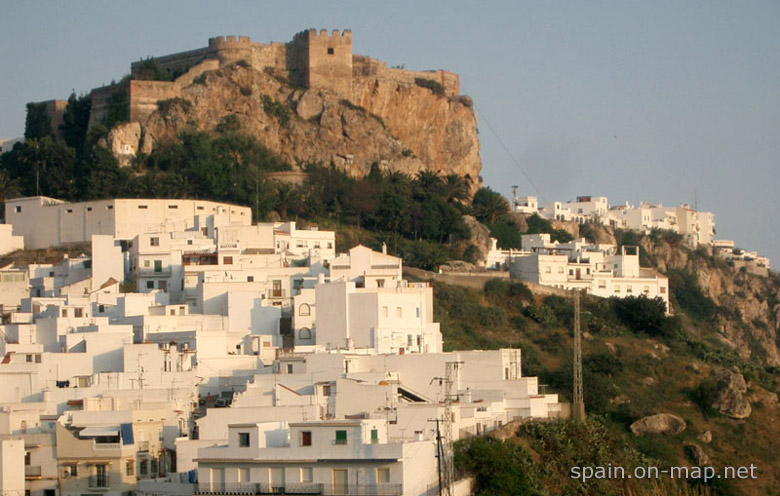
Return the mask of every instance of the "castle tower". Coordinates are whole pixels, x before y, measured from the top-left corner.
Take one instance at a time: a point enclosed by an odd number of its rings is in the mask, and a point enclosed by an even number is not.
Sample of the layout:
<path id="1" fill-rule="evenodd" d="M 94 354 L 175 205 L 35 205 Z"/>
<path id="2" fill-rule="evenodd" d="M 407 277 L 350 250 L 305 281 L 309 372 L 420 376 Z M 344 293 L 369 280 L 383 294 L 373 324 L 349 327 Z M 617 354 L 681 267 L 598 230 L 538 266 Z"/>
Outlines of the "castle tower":
<path id="1" fill-rule="evenodd" d="M 352 91 L 352 30 L 345 30 L 341 33 L 334 29 L 330 35 L 325 29 L 319 30 L 311 29 L 297 34 L 292 41 L 291 52 L 296 60 L 291 60 L 291 67 L 298 70 L 298 78 L 306 87 L 315 88 L 325 88 L 335 92 L 344 98 L 350 99 Z"/>
<path id="2" fill-rule="evenodd" d="M 252 59 L 252 43 L 250 38 L 245 36 L 222 36 L 209 39 L 209 48 L 211 52 L 220 62 L 220 66 L 224 66 L 242 60 L 251 63 Z"/>

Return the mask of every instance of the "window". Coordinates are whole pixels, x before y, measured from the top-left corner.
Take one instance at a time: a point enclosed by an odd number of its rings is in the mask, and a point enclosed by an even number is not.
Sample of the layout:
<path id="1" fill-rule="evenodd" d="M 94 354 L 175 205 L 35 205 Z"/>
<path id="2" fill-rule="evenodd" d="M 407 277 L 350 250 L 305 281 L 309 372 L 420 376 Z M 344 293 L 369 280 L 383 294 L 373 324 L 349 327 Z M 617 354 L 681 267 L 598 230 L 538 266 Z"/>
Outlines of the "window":
<path id="1" fill-rule="evenodd" d="M 328 48 L 327 49 L 327 54 L 329 55 L 333 55 L 334 53 L 334 48 L 330 47 Z"/>
<path id="2" fill-rule="evenodd" d="M 25 453 L 24 464 L 27 466 L 31 465 L 31 453 L 30 451 L 26 451 Z"/>
<path id="3" fill-rule="evenodd" d="M 81 308 L 75 308 L 74 311 L 74 315 L 76 318 L 80 318 L 83 317 L 83 309 Z"/>
<path id="4" fill-rule="evenodd" d="M 346 445 L 347 443 L 347 431 L 345 430 L 338 430 L 336 431 L 335 432 L 335 440 L 334 444 L 339 445 Z"/>
<path id="5" fill-rule="evenodd" d="M 247 282 L 254 282 L 254 276 L 247 276 Z"/>
<path id="6" fill-rule="evenodd" d="M 397 307 L 396 310 L 396 314 L 397 318 L 402 318 L 403 316 L 403 312 L 402 307 Z"/>
<path id="7" fill-rule="evenodd" d="M 301 431 L 300 445 L 303 446 L 311 446 L 312 444 L 312 435 L 311 431 Z"/>
<path id="8" fill-rule="evenodd" d="M 606 281 L 604 280 L 599 280 L 598 288 L 606 288 Z"/>
<path id="9" fill-rule="evenodd" d="M 238 434 L 238 446 L 241 447 L 249 447 L 250 445 L 250 440 L 249 433 L 247 432 L 241 432 L 239 433 Z"/>
<path id="10" fill-rule="evenodd" d="M 193 244 L 193 240 L 192 239 L 188 239 L 187 241 L 187 245 L 191 245 Z"/>
<path id="11" fill-rule="evenodd" d="M 389 483 L 390 481 L 390 469 L 388 468 L 377 468 L 377 483 Z"/>
<path id="12" fill-rule="evenodd" d="M 573 276 L 574 274 L 574 273 L 573 269 L 569 269 L 569 271 L 568 271 L 570 276 Z M 563 271 L 559 270 L 559 273 Z"/>
<path id="13" fill-rule="evenodd" d="M 551 274 L 551 268 L 550 266 L 546 266 L 545 269 L 545 273 L 547 274 Z"/>
<path id="14" fill-rule="evenodd" d="M 138 209 L 148 209 L 148 206 L 146 205 L 138 205 Z"/>
<path id="15" fill-rule="evenodd" d="M 15 213 L 21 213 L 22 211 L 22 207 L 20 206 L 15 206 Z"/>
<path id="16" fill-rule="evenodd" d="M 646 294 L 648 294 L 650 290 L 649 287 L 650 286 L 644 286 L 643 291 Z"/>
<path id="17" fill-rule="evenodd" d="M 327 396 L 326 397 L 331 395 L 331 386 L 329 385 L 324 385 L 323 388 L 323 396 Z"/>
<path id="18" fill-rule="evenodd" d="M 149 289 L 154 289 L 154 281 L 147 281 L 146 284 L 146 288 Z"/>
<path id="19" fill-rule="evenodd" d="M 327 244 L 327 248 L 330 249 L 334 248 L 333 247 L 333 243 L 332 242 L 328 242 Z"/>
<path id="20" fill-rule="evenodd" d="M 206 208 L 203 206 L 197 206 L 197 208 L 196 206 L 197 210 L 203 210 Z"/>
<path id="21" fill-rule="evenodd" d="M 626 289 L 626 292 L 630 294 L 631 293 L 633 292 L 633 289 L 631 285 L 628 285 Z"/>
<path id="22" fill-rule="evenodd" d="M 105 305 L 101 304 L 99 306 L 98 304 L 98 309 L 99 313 L 104 313 L 105 311 Z"/>
<path id="23" fill-rule="evenodd" d="M 139 462 L 139 474 L 142 475 L 147 475 L 148 473 L 148 462 L 147 460 L 143 460 Z"/>
<path id="24" fill-rule="evenodd" d="M 171 209 L 178 209 L 178 205 L 168 205 L 168 208 Z"/>
<path id="25" fill-rule="evenodd" d="M 67 214 L 68 213 L 72 213 L 74 211 L 71 209 L 66 209 Z"/>
<path id="26" fill-rule="evenodd" d="M 313 468 L 309 467 L 304 467 L 306 468 L 301 468 L 301 482 L 308 483 L 314 482 L 313 481 Z"/>
<path id="27" fill-rule="evenodd" d="M 619 285 L 615 285 L 614 290 L 615 293 L 620 293 L 620 287 Z"/>
<path id="28" fill-rule="evenodd" d="M 413 342 L 413 340 L 414 336 L 410 334 L 408 334 L 407 337 L 407 346 L 412 348 L 414 340 Z"/>
<path id="29" fill-rule="evenodd" d="M 202 229 L 201 227 L 201 232 L 203 236 L 208 236 L 208 229 L 207 227 L 203 227 Z"/>
<path id="30" fill-rule="evenodd" d="M 151 267 L 151 261 L 149 260 L 144 260 L 143 263 L 145 268 L 147 268 Z"/>
<path id="31" fill-rule="evenodd" d="M 293 373 L 293 364 L 287 364 L 287 373 L 289 374 Z"/>
<path id="32" fill-rule="evenodd" d="M 380 288 L 384 288 L 385 286 L 385 280 L 383 279 L 377 279 L 377 287 Z"/>
<path id="33" fill-rule="evenodd" d="M 227 256 L 223 258 L 223 264 L 228 265 L 232 265 L 233 263 L 233 257 L 231 256 Z"/>
<path id="34" fill-rule="evenodd" d="M 277 298 L 282 297 L 282 281 L 280 280 L 273 280 L 272 283 L 272 297 Z"/>
<path id="35" fill-rule="evenodd" d="M 106 206 L 107 211 L 108 210 L 112 210 L 113 209 L 113 205 L 110 205 Z"/>
<path id="36" fill-rule="evenodd" d="M 126 465 L 126 469 L 125 471 L 127 476 L 133 476 L 135 473 L 135 461 L 133 460 L 127 460 Z"/>
<path id="37" fill-rule="evenodd" d="M 159 237 L 151 237 L 150 240 L 150 246 L 159 246 Z"/>
<path id="38" fill-rule="evenodd" d="M 382 316 L 384 317 L 388 317 L 388 308 L 387 306 L 383 306 L 382 309 Z"/>
<path id="39" fill-rule="evenodd" d="M 238 471 L 238 476 L 239 482 L 249 482 L 250 480 L 250 469 L 248 468 L 239 468 Z"/>
<path id="40" fill-rule="evenodd" d="M 41 363 L 41 355 L 39 354 L 35 354 L 34 357 L 35 363 Z"/>
<path id="41" fill-rule="evenodd" d="M 302 340 L 308 340 L 312 338 L 312 334 L 310 329 L 305 327 L 304 327 L 300 329 L 299 334 L 299 338 Z"/>
<path id="42" fill-rule="evenodd" d="M 26 357 L 26 362 L 31 363 L 33 362 L 33 355 L 29 354 L 27 354 Z"/>
<path id="43" fill-rule="evenodd" d="M 304 303 L 299 306 L 299 315 L 302 316 L 310 316 L 310 305 L 308 304 Z"/>
<path id="44" fill-rule="evenodd" d="M 663 294 L 667 293 L 666 292 L 666 287 L 663 287 L 663 285 L 660 289 L 660 293 Z"/>
<path id="45" fill-rule="evenodd" d="M 371 437 L 371 444 L 377 444 L 379 441 L 378 434 L 378 430 L 376 429 L 372 429 L 370 433 Z"/>
<path id="46" fill-rule="evenodd" d="M 421 313 L 420 311 L 420 307 L 417 307 L 416 310 L 416 318 L 420 318 Z"/>
<path id="47" fill-rule="evenodd" d="M 162 261 L 160 260 L 154 260 L 154 271 L 155 273 L 159 273 L 162 272 Z"/>
<path id="48" fill-rule="evenodd" d="M 62 309 L 61 314 L 62 317 L 67 317 L 68 315 L 67 309 Z"/>
<path id="49" fill-rule="evenodd" d="M 67 472 L 68 470 L 71 477 L 76 477 L 78 474 L 77 464 L 75 464 L 68 466 L 66 469 Z"/>

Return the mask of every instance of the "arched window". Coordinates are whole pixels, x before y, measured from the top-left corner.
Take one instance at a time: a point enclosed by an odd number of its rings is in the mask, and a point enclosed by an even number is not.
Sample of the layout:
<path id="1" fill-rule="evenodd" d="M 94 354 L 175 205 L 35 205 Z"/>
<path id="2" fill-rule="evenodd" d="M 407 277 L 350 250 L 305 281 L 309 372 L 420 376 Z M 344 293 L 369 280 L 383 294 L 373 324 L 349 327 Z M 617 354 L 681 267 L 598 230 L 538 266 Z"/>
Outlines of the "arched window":
<path id="1" fill-rule="evenodd" d="M 302 316 L 310 316 L 310 305 L 306 303 L 304 303 L 299 306 L 299 315 Z"/>
<path id="2" fill-rule="evenodd" d="M 304 340 L 308 340 L 312 338 L 312 333 L 310 329 L 305 327 L 299 330 L 299 339 Z"/>

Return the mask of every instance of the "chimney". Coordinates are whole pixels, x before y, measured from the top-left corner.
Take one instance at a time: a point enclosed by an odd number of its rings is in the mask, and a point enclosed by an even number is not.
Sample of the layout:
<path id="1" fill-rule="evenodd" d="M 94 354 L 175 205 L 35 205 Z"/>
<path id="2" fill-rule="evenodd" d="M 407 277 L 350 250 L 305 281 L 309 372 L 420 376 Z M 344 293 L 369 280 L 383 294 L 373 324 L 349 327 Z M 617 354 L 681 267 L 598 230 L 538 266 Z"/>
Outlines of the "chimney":
<path id="1" fill-rule="evenodd" d="M 383 254 L 387 254 L 387 246 L 385 242 L 383 242 L 382 245 L 382 252 Z"/>

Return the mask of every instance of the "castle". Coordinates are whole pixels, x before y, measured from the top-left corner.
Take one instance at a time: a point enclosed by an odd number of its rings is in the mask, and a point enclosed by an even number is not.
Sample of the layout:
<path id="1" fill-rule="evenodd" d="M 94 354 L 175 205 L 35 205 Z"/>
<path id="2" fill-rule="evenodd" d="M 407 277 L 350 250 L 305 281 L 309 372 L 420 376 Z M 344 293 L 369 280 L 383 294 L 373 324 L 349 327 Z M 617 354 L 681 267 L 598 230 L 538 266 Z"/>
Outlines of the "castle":
<path id="1" fill-rule="evenodd" d="M 245 36 L 222 36 L 209 39 L 207 47 L 138 61 L 131 64 L 131 74 L 118 83 L 91 90 L 92 108 L 89 127 L 104 120 L 108 107 L 117 94 L 124 91 L 127 97 L 129 122 L 142 122 L 158 108 L 157 102 L 181 96 L 181 90 L 207 71 L 213 71 L 236 63 L 245 64 L 258 71 L 267 73 L 301 87 L 325 89 L 333 92 L 343 99 L 352 100 L 354 83 L 362 78 L 370 78 L 393 81 L 403 84 L 412 84 L 422 79 L 442 88 L 446 96 L 459 96 L 459 75 L 444 70 L 426 71 L 413 71 L 397 68 L 388 68 L 385 63 L 366 56 L 352 54 L 352 30 L 334 31 L 309 29 L 298 33 L 287 43 L 272 42 L 267 44 L 257 43 Z M 54 121 L 65 108 L 54 107 L 54 114 L 49 115 Z M 149 68 L 154 69 L 154 77 L 149 77 Z"/>

